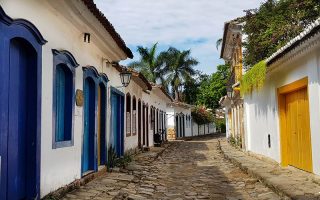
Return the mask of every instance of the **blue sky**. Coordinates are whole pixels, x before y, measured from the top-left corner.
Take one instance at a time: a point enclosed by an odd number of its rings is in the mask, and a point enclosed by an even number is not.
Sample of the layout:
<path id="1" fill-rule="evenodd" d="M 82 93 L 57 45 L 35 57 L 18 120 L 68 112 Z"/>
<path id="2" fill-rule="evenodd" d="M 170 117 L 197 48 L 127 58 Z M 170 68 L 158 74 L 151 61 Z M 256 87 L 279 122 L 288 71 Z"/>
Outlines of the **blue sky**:
<path id="1" fill-rule="evenodd" d="M 139 60 L 139 55 L 135 52 L 138 45 L 149 47 L 157 41 L 159 44 L 159 51 L 166 50 L 169 46 L 173 46 L 181 50 L 191 49 L 193 57 L 197 59 L 200 63 L 196 69 L 208 74 L 215 72 L 217 65 L 224 63 L 219 57 L 220 53 L 216 48 L 215 44 L 218 39 L 222 38 L 224 22 L 244 15 L 243 10 L 256 8 L 261 4 L 262 0 L 163 0 L 94 0 L 99 8 L 108 18 L 134 54 L 134 59 L 122 62 L 124 65 L 134 60 Z"/>

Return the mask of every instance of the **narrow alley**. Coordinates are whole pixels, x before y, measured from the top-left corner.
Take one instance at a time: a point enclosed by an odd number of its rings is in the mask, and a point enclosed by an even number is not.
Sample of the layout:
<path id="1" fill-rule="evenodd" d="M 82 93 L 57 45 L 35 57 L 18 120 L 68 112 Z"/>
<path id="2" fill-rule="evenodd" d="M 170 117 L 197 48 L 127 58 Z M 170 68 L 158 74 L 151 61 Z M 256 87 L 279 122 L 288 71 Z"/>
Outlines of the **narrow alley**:
<path id="1" fill-rule="evenodd" d="M 246 174 L 225 159 L 218 149 L 218 137 L 208 136 L 204 138 L 195 138 L 189 141 L 174 141 L 158 158 L 150 159 L 149 153 L 138 155 L 133 163 L 129 165 L 127 173 L 110 173 L 91 182 L 80 189 L 67 194 L 64 199 L 164 199 L 227 199 L 231 200 L 242 199 L 270 199 L 275 200 L 280 198 L 274 193 L 259 182 Z"/>

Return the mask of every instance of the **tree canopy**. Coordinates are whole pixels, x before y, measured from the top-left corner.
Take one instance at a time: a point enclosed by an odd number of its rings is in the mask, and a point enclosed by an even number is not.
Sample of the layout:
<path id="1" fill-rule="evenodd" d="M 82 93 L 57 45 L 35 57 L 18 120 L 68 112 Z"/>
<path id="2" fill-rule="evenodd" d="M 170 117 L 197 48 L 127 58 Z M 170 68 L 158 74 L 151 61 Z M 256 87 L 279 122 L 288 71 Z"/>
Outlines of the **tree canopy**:
<path id="1" fill-rule="evenodd" d="M 229 70 L 230 66 L 228 65 L 220 65 L 218 66 L 217 67 L 217 72 L 213 73 L 208 79 L 204 79 L 201 84 L 199 89 L 199 93 L 197 96 L 197 104 L 200 105 L 204 105 L 208 108 L 213 108 L 211 109 L 220 108 L 219 101 L 221 97 L 226 95 L 227 93 L 226 86 L 229 75 Z"/>
<path id="2" fill-rule="evenodd" d="M 300 33 L 305 28 L 320 16 L 320 0 L 267 0 L 257 9 L 246 10 L 245 23 L 243 29 L 244 33 L 248 36 L 244 44 L 244 64 L 249 67 L 270 56 L 280 48 Z"/>
<path id="3" fill-rule="evenodd" d="M 129 64 L 128 67 L 135 69 L 140 72 L 150 81 L 156 83 L 156 81 L 158 81 L 162 83 L 164 79 L 162 74 L 161 73 L 161 68 L 164 62 L 163 56 L 163 52 L 158 53 L 157 51 L 157 47 L 158 43 L 154 43 L 151 48 L 139 46 L 138 45 L 137 50 L 140 55 L 140 59 L 139 61 L 135 61 Z"/>

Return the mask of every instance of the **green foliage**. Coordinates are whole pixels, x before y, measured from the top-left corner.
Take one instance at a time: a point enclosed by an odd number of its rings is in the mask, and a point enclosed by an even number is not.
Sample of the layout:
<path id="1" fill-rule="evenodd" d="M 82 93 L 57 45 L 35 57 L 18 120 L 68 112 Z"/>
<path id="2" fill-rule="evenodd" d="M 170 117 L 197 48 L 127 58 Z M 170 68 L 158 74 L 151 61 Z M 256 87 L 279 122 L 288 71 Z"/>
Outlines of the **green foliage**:
<path id="1" fill-rule="evenodd" d="M 214 120 L 216 127 L 216 129 L 221 133 L 226 133 L 226 126 L 225 119 L 216 119 Z"/>
<path id="2" fill-rule="evenodd" d="M 116 153 L 115 148 L 112 146 L 110 146 L 108 152 L 108 156 L 107 169 L 110 170 L 110 168 L 118 167 L 123 168 L 127 166 L 128 164 L 128 163 L 132 162 L 133 158 L 132 154 L 129 153 L 131 152 L 127 152 L 121 157 L 119 159 Z"/>
<path id="3" fill-rule="evenodd" d="M 184 84 L 183 97 L 184 102 L 188 103 L 186 104 L 196 105 L 197 103 L 197 96 L 199 95 L 200 91 L 200 86 L 203 82 L 208 80 L 209 76 L 206 74 L 204 74 L 199 71 L 197 71 L 195 76 L 187 78 Z"/>
<path id="4" fill-rule="evenodd" d="M 242 147 L 242 140 L 240 136 L 239 138 L 239 136 L 235 138 L 236 137 L 230 136 L 228 139 L 229 143 L 233 146 L 237 148 Z"/>
<path id="5" fill-rule="evenodd" d="M 108 169 L 112 168 L 116 166 L 117 154 L 115 148 L 112 146 L 110 146 L 108 150 L 108 156 L 107 169 Z"/>
<path id="6" fill-rule="evenodd" d="M 204 79 L 201 84 L 199 88 L 199 93 L 197 97 L 197 104 L 200 105 L 204 105 L 209 108 L 215 109 L 220 107 L 219 102 L 219 101 L 221 97 L 226 95 L 227 93 L 226 86 L 229 75 L 230 66 L 228 65 L 219 65 L 217 68 L 217 72 L 213 73 L 208 79 Z"/>
<path id="7" fill-rule="evenodd" d="M 293 38 L 295 37 L 306 27 L 320 16 L 320 0 L 266 0 L 258 9 L 248 10 L 246 11 L 245 24 L 243 28 L 244 33 L 247 35 L 247 39 L 244 44 L 244 64 L 247 66 L 252 66 L 259 61 L 266 58 L 283 46 Z"/>
<path id="8" fill-rule="evenodd" d="M 173 93 L 175 100 L 181 100 L 181 98 L 179 98 L 179 87 L 184 86 L 185 86 L 186 81 L 196 74 L 196 72 L 193 67 L 197 65 L 198 61 L 192 57 L 191 56 L 191 50 L 187 50 L 181 51 L 173 47 L 170 47 L 167 51 L 162 54 L 164 62 L 164 66 L 161 71 L 162 73 L 166 75 L 166 78 L 170 85 L 173 90 Z"/>
<path id="9" fill-rule="evenodd" d="M 194 108 L 193 107 L 191 114 L 192 115 L 192 119 L 199 125 L 206 124 L 213 122 L 214 122 L 214 117 L 212 113 L 206 110 L 207 109 L 203 106 L 198 106 Z"/>
<path id="10" fill-rule="evenodd" d="M 137 50 L 140 55 L 140 60 L 138 61 L 131 62 L 127 67 L 132 68 L 140 72 L 150 81 L 156 83 L 156 81 L 160 81 L 163 85 L 162 81 L 165 79 L 161 73 L 161 66 L 162 68 L 164 62 L 163 58 L 163 54 L 164 52 L 157 53 L 157 49 L 158 43 L 156 43 L 150 48 L 139 46 L 138 45 Z"/>
<path id="11" fill-rule="evenodd" d="M 266 67 L 266 63 L 263 59 L 263 61 L 261 61 L 252 67 L 242 78 L 240 82 L 240 91 L 241 95 L 251 94 L 254 89 L 258 90 L 262 88 L 264 84 L 266 75 L 266 71 L 267 65 Z"/>

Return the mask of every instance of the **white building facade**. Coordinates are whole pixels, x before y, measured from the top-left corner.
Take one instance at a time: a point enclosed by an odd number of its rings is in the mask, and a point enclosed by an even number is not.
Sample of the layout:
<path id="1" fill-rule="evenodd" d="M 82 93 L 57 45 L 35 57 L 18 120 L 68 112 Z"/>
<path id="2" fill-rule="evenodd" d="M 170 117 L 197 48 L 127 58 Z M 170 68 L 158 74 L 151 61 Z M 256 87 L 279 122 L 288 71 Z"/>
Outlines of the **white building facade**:
<path id="1" fill-rule="evenodd" d="M 267 74 L 264 86 L 261 90 L 255 91 L 250 95 L 245 95 L 244 99 L 246 131 L 246 150 L 272 158 L 283 166 L 292 166 L 311 173 L 320 174 L 320 166 L 317 164 L 320 162 L 319 147 L 320 136 L 318 133 L 320 129 L 319 118 L 320 120 L 320 74 L 319 70 L 320 66 L 320 20 L 318 20 L 297 37 L 266 60 L 267 64 Z"/>
<path id="2" fill-rule="evenodd" d="M 152 146 L 154 139 L 148 122 L 149 114 L 148 110 L 151 105 L 165 112 L 167 103 L 170 99 L 151 86 L 141 74 L 132 72 L 132 80 L 127 88 L 122 87 L 118 62 L 133 57 L 131 52 L 109 22 L 97 8 L 92 0 L 75 0 L 49 1 L 29 0 L 25 1 L 11 0 L 0 0 L 0 29 L 1 75 L 8 78 L 2 79 L 0 107 L 1 118 L 0 129 L 0 152 L 1 176 L 0 199 L 38 199 L 87 175 L 100 169 L 107 164 L 108 147 L 113 146 L 120 157 L 125 151 L 145 146 Z M 130 107 L 127 109 L 127 98 L 130 94 Z M 145 127 L 145 136 L 142 135 L 142 127 Z M 149 139 L 143 143 L 143 137 Z M 126 113 L 130 110 L 130 116 Z M 131 122 L 129 127 L 127 120 Z"/>

